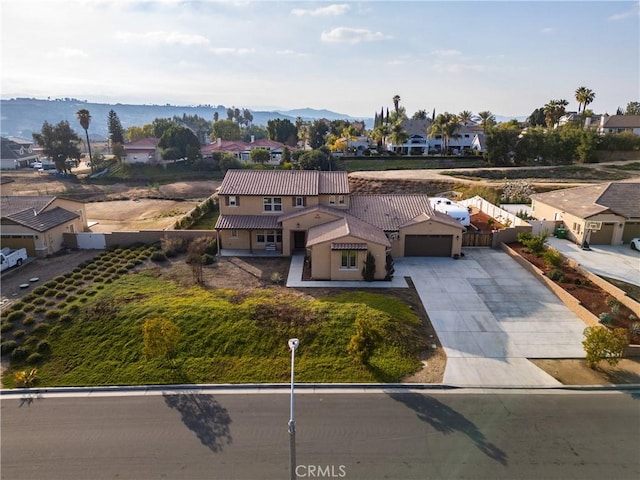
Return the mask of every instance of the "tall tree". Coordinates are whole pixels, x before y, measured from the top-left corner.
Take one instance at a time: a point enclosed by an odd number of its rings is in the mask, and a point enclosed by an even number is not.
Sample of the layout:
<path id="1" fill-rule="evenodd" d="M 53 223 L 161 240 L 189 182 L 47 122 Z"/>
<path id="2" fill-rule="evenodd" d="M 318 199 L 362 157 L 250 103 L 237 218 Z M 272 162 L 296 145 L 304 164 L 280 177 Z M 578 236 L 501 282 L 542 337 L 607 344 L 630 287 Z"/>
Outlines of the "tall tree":
<path id="1" fill-rule="evenodd" d="M 536 108 L 527 119 L 527 122 L 530 127 L 545 126 L 546 124 L 544 109 L 544 108 Z"/>
<path id="2" fill-rule="evenodd" d="M 108 129 L 110 137 L 112 143 L 124 144 L 124 131 L 119 118 L 117 114 L 114 110 L 110 110 L 108 114 Z"/>
<path id="3" fill-rule="evenodd" d="M 587 105 L 591 104 L 595 98 L 595 93 L 590 89 L 586 87 L 582 86 L 575 90 L 575 97 L 579 105 L 578 109 L 578 113 L 580 113 L 582 107 L 583 112 Z"/>
<path id="4" fill-rule="evenodd" d="M 90 160 L 92 158 L 90 142 L 88 134 L 88 129 L 90 125 L 91 120 L 91 116 L 89 110 L 85 109 L 81 109 L 76 112 L 77 118 L 81 126 L 85 130 L 88 152 Z M 91 164 L 91 170 L 94 171 L 93 161 Z"/>
<path id="5" fill-rule="evenodd" d="M 200 158 L 200 143 L 197 137 L 192 130 L 186 127 L 174 125 L 166 130 L 157 145 L 163 149 L 162 152 L 163 159 L 172 160 L 185 159 L 188 163 L 192 164 Z"/>
<path id="6" fill-rule="evenodd" d="M 309 127 L 308 131 L 309 137 L 309 144 L 312 149 L 317 149 L 325 144 L 326 136 L 329 131 L 329 127 L 324 121 L 320 120 L 315 120 Z"/>
<path id="7" fill-rule="evenodd" d="M 570 103 L 564 99 L 559 99 L 557 100 L 550 100 L 543 108 L 545 116 L 545 120 L 548 128 L 553 128 L 557 124 L 559 120 L 566 112 L 565 107 Z"/>
<path id="8" fill-rule="evenodd" d="M 225 140 L 241 140 L 241 133 L 239 125 L 232 121 L 233 120 L 219 120 L 213 123 L 212 130 L 211 138 L 214 142 L 218 139 Z"/>
<path id="9" fill-rule="evenodd" d="M 628 103 L 625 110 L 625 115 L 640 115 L 640 102 L 634 101 L 630 102 L 628 102 Z"/>
<path id="10" fill-rule="evenodd" d="M 54 161 L 57 170 L 61 173 L 67 173 L 66 159 L 69 158 L 79 160 L 82 155 L 78 146 L 81 141 L 81 139 L 71 128 L 67 121 L 62 121 L 54 126 L 45 121 L 43 125 L 40 133 L 33 133 L 33 138 L 36 143 L 43 148 L 43 153 Z"/>
<path id="11" fill-rule="evenodd" d="M 443 141 L 443 150 L 446 155 L 448 152 L 449 142 L 451 138 L 455 138 L 459 136 L 457 133 L 460 127 L 457 115 L 447 112 L 437 115 L 433 123 L 429 127 L 428 132 L 428 136 L 433 137 L 441 134 Z"/>
<path id="12" fill-rule="evenodd" d="M 482 127 L 485 134 L 487 130 L 491 126 L 495 125 L 496 121 L 495 117 L 491 111 L 482 111 L 478 113 L 478 117 L 480 121 L 480 124 Z"/>
<path id="13" fill-rule="evenodd" d="M 404 128 L 401 121 L 398 121 L 392 125 L 390 131 L 390 139 L 394 145 L 397 153 L 401 153 L 402 148 L 402 144 L 404 144 L 408 138 L 408 134 Z"/>
<path id="14" fill-rule="evenodd" d="M 468 126 L 467 125 L 475 122 L 475 118 L 474 114 L 470 111 L 468 111 L 464 110 L 458 114 L 458 119 L 460 123 L 464 126 Z"/>
<path id="15" fill-rule="evenodd" d="M 396 112 L 397 114 L 399 107 L 399 103 L 401 99 L 399 95 L 394 95 L 394 97 L 392 99 L 394 105 L 394 109 Z"/>
<path id="16" fill-rule="evenodd" d="M 160 139 L 166 131 L 171 127 L 176 125 L 176 122 L 170 118 L 157 118 L 152 121 L 153 133 L 153 137 Z"/>
<path id="17" fill-rule="evenodd" d="M 276 118 L 267 122 L 267 127 L 268 138 L 272 140 L 290 145 L 295 145 L 297 141 L 298 130 L 294 124 L 288 119 L 284 119 Z"/>
<path id="18" fill-rule="evenodd" d="M 414 120 L 423 120 L 427 119 L 427 115 L 426 110 L 422 109 L 420 109 L 413 114 L 411 118 Z"/>

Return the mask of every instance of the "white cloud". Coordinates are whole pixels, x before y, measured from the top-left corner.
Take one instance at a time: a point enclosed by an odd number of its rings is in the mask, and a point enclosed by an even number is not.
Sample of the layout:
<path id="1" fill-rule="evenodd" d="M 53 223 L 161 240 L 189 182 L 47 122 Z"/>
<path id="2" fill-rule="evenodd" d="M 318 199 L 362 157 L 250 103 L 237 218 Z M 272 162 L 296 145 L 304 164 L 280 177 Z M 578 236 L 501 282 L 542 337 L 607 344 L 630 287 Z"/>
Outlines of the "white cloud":
<path id="1" fill-rule="evenodd" d="M 208 50 L 212 53 L 218 55 L 246 55 L 250 54 L 255 53 L 254 49 L 243 48 L 227 47 L 213 47 Z"/>
<path id="2" fill-rule="evenodd" d="M 314 9 L 301 9 L 297 8 L 292 10 L 291 14 L 298 16 L 303 16 L 307 15 L 312 16 L 337 16 L 345 14 L 350 8 L 350 6 L 346 4 L 333 4 L 325 7 L 321 7 Z"/>
<path id="3" fill-rule="evenodd" d="M 439 49 L 441 50 L 436 50 L 431 53 L 435 55 L 438 56 L 456 56 L 461 55 L 461 51 L 454 49 Z"/>
<path id="4" fill-rule="evenodd" d="M 50 58 L 70 58 L 87 57 L 88 55 L 83 51 L 79 49 L 71 48 L 64 48 L 64 47 L 48 53 L 47 56 Z"/>
<path id="5" fill-rule="evenodd" d="M 612 15 L 608 18 L 611 21 L 617 21 L 622 20 L 636 16 L 640 16 L 640 3 L 636 3 L 633 7 L 625 12 L 620 13 Z"/>
<path id="6" fill-rule="evenodd" d="M 551 33 L 553 30 L 554 29 L 550 27 L 546 27 L 542 29 L 541 28 L 541 33 Z"/>
<path id="7" fill-rule="evenodd" d="M 307 54 L 306 53 L 298 52 L 295 51 L 290 49 L 286 49 L 284 50 L 278 50 L 275 52 L 277 55 L 292 56 L 296 56 L 300 57 L 307 56 Z"/>
<path id="8" fill-rule="evenodd" d="M 152 45 L 159 45 L 163 44 L 188 46 L 201 45 L 207 45 L 211 42 L 205 37 L 200 35 L 177 32 L 153 31 L 149 32 L 138 33 L 128 32 L 118 32 L 114 35 L 116 39 L 127 43 L 136 42 Z"/>
<path id="9" fill-rule="evenodd" d="M 326 42 L 343 43 L 349 43 L 354 44 L 362 42 L 377 41 L 393 38 L 380 32 L 375 32 L 365 29 L 361 29 L 345 27 L 338 27 L 326 32 L 322 32 L 321 36 L 321 40 Z"/>

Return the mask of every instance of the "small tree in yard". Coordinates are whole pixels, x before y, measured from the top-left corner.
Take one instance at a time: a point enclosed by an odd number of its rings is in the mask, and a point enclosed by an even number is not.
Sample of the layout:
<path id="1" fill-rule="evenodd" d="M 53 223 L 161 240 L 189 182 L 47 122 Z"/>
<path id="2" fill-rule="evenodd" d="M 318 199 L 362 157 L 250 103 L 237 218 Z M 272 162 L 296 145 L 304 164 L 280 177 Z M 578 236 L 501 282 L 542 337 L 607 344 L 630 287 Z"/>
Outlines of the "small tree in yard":
<path id="1" fill-rule="evenodd" d="M 362 271 L 362 275 L 365 281 L 370 282 L 374 280 L 376 267 L 375 262 L 375 258 L 369 251 L 366 257 Z"/>
<path id="2" fill-rule="evenodd" d="M 387 252 L 385 262 L 385 280 L 390 281 L 392 280 L 395 272 L 394 263 L 394 262 L 393 258 L 391 254 Z"/>
<path id="3" fill-rule="evenodd" d="M 180 330 L 174 323 L 169 320 L 158 318 L 146 320 L 143 326 L 143 338 L 144 342 L 143 353 L 147 358 L 161 358 L 170 359 L 175 355 L 180 338 Z"/>
<path id="4" fill-rule="evenodd" d="M 374 324 L 369 320 L 365 318 L 356 318 L 355 324 L 356 332 L 351 338 L 346 351 L 353 357 L 355 361 L 362 364 L 366 364 L 381 338 L 380 332 L 376 329 Z"/>
<path id="5" fill-rule="evenodd" d="M 32 387 L 36 383 L 37 379 L 38 372 L 37 368 L 33 368 L 29 370 L 24 370 L 15 372 L 14 376 L 14 380 L 17 387 L 27 388 Z"/>
<path id="6" fill-rule="evenodd" d="M 582 343 L 585 349 L 587 366 L 594 369 L 600 361 L 605 360 L 612 366 L 617 364 L 622 357 L 625 347 L 630 343 L 625 329 L 618 328 L 612 330 L 608 328 L 595 326 L 597 327 L 587 327 L 584 331 L 585 338 Z"/>

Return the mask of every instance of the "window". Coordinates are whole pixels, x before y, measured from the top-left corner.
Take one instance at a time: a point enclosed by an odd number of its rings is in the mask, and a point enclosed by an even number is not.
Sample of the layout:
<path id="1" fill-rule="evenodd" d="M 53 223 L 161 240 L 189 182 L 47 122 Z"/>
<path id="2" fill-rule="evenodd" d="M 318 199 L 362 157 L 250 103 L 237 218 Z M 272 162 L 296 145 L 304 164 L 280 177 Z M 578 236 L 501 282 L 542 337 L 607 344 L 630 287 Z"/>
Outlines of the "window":
<path id="1" fill-rule="evenodd" d="M 336 199 L 335 195 L 333 195 L 329 197 L 329 204 L 331 205 L 335 205 L 336 201 Z"/>
<path id="2" fill-rule="evenodd" d="M 238 231 L 236 229 L 232 229 L 231 232 L 231 237 L 233 238 L 237 238 L 238 236 Z"/>
<path id="3" fill-rule="evenodd" d="M 304 207 L 306 204 L 305 198 L 303 197 L 295 197 L 294 200 L 294 207 Z"/>
<path id="4" fill-rule="evenodd" d="M 281 231 L 271 230 L 264 230 L 262 231 L 257 231 L 256 236 L 257 243 L 282 243 L 282 235 Z"/>
<path id="5" fill-rule="evenodd" d="M 345 203 L 345 197 L 344 195 L 340 195 L 338 198 L 338 202 L 340 205 L 344 205 Z"/>
<path id="6" fill-rule="evenodd" d="M 228 198 L 228 203 L 226 203 L 230 206 L 236 206 L 238 205 L 237 198 L 236 196 L 230 196 L 226 198 Z"/>
<path id="7" fill-rule="evenodd" d="M 264 212 L 282 212 L 282 197 L 263 197 L 263 204 Z"/>
<path id="8" fill-rule="evenodd" d="M 357 269 L 357 251 L 353 250 L 342 250 L 341 268 L 346 269 Z"/>

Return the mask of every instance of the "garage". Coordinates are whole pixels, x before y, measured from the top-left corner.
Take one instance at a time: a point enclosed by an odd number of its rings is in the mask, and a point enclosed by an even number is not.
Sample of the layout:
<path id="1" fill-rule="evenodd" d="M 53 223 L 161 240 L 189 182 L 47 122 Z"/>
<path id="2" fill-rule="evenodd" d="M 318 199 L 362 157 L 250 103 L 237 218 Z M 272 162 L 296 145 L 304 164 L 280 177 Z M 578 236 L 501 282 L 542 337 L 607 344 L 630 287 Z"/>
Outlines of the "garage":
<path id="1" fill-rule="evenodd" d="M 405 235 L 405 245 L 404 256 L 409 257 L 414 256 L 424 256 L 447 257 L 451 256 L 453 240 L 453 235 Z"/>
<path id="2" fill-rule="evenodd" d="M 611 223 L 603 223 L 600 230 L 591 231 L 589 243 L 593 245 L 610 245 L 612 242 L 614 228 L 615 224 Z"/>
<path id="3" fill-rule="evenodd" d="M 632 238 L 640 237 L 640 222 L 626 222 L 624 226 L 623 235 L 623 243 L 629 243 Z"/>

